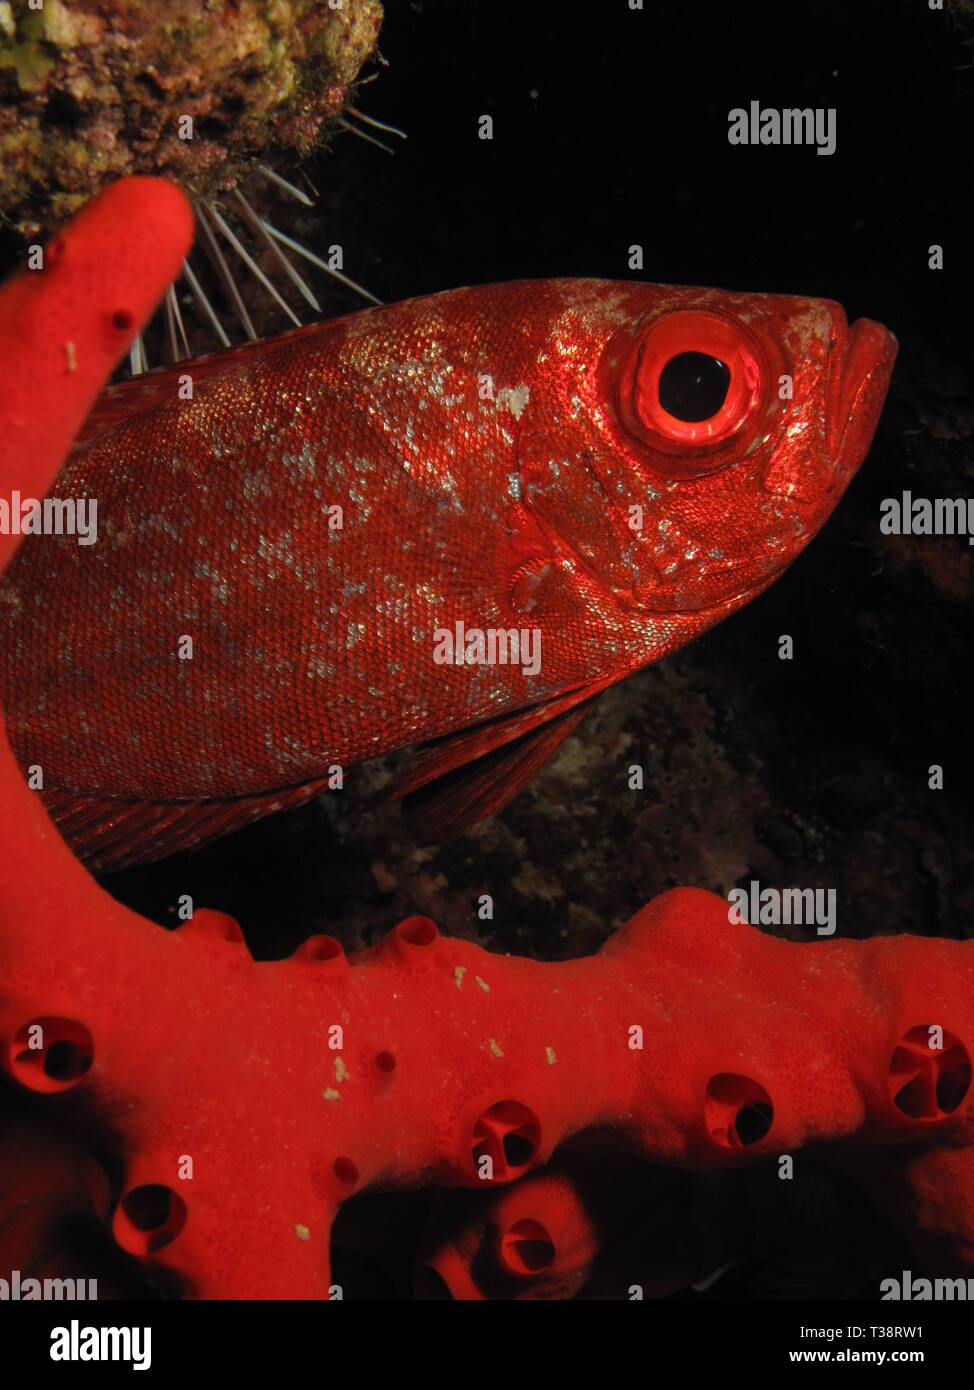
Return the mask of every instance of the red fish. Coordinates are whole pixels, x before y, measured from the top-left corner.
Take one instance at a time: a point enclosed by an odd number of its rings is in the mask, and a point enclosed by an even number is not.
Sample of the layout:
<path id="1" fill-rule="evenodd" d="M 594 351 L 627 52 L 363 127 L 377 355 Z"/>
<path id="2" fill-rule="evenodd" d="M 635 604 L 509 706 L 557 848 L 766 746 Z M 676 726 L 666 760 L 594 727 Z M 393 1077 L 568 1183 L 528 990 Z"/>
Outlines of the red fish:
<path id="1" fill-rule="evenodd" d="M 375 309 L 155 372 L 104 391 L 55 486 L 56 498 L 97 500 L 97 543 L 69 535 L 28 535 L 0 590 L 0 696 L 19 763 L 42 768 L 44 799 L 76 852 L 100 869 L 158 857 L 314 795 L 361 761 L 408 744 L 428 744 L 402 782 L 417 829 L 430 840 L 450 836 L 504 806 L 580 720 L 598 692 L 703 632 L 769 586 L 822 526 L 868 451 L 897 351 L 894 337 L 868 319 L 850 325 L 833 301 L 591 280 L 551 280 L 463 289 Z"/>

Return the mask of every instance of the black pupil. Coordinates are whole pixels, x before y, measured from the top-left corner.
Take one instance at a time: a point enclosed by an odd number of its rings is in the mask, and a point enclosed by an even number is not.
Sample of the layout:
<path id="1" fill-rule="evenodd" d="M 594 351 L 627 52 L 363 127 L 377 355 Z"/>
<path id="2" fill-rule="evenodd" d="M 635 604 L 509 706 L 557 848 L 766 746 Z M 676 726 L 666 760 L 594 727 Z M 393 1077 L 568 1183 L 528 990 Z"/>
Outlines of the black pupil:
<path id="1" fill-rule="evenodd" d="M 708 419 L 717 413 L 725 401 L 730 382 L 730 371 L 726 364 L 711 355 L 691 351 L 678 354 L 667 362 L 660 376 L 658 389 L 660 404 L 670 415 L 684 422 L 698 422 Z"/>

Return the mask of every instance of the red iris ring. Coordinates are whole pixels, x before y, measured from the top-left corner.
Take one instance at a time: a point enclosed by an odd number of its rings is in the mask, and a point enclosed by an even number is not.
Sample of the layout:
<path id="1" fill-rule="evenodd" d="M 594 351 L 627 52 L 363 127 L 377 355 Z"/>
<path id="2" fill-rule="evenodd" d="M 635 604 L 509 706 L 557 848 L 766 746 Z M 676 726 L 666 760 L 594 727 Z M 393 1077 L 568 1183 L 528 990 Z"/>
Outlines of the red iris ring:
<path id="1" fill-rule="evenodd" d="M 668 314 L 650 326 L 632 352 L 620 380 L 620 406 L 626 425 L 647 443 L 664 452 L 682 453 L 688 444 L 705 451 L 721 449 L 761 405 L 769 377 L 766 360 L 758 341 L 739 321 L 726 319 L 712 312 L 684 311 Z M 725 400 L 715 415 L 700 421 L 682 421 L 665 410 L 659 399 L 659 379 L 668 362 L 679 354 L 692 351 L 717 358 L 728 367 L 730 379 Z"/>

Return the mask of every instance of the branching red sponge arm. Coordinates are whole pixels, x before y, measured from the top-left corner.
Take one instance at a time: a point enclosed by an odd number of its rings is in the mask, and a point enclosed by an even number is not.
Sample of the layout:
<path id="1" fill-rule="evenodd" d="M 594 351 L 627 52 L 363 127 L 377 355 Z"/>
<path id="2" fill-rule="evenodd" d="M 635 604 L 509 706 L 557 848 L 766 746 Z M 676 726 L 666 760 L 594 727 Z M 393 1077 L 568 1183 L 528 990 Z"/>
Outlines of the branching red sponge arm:
<path id="1" fill-rule="evenodd" d="M 192 212 L 176 186 L 151 178 L 130 178 L 104 191 L 39 256 L 30 248 L 35 269 L 26 269 L 0 288 L 0 371 L 4 419 L 0 433 L 0 494 L 13 514 L 15 491 L 22 497 L 44 497 L 96 398 L 137 331 L 143 327 L 168 284 L 174 279 L 193 239 Z M 89 932 L 97 957 L 113 956 L 113 933 L 123 924 L 146 938 L 157 930 L 116 904 L 77 863 L 51 825 L 36 796 L 27 790 L 0 724 L 0 822 L 3 846 L 0 866 L 0 968 L 9 971 L 2 990 L 4 1001 L 26 986 L 26 998 L 33 994 L 33 981 L 47 978 L 46 993 L 56 1010 L 77 998 L 72 980 L 84 971 L 85 935 Z M 0 535 L 0 572 L 8 565 L 21 539 L 10 525 Z M 3 948 L 23 931 L 22 948 L 9 958 Z"/>
<path id="2" fill-rule="evenodd" d="M 414 1288 L 419 1297 L 442 1297 L 445 1291 L 453 1300 L 569 1299 L 584 1291 L 587 1296 L 628 1297 L 630 1281 L 637 1278 L 642 1298 L 657 1298 L 682 1290 L 734 1256 L 734 1245 L 722 1230 L 715 1241 L 702 1235 L 701 1226 L 714 1227 L 714 1216 L 698 1187 L 690 1187 L 687 1173 L 605 1154 L 570 1154 L 566 1151 L 545 1168 L 489 1195 L 449 1193 L 449 1199 L 435 1204 L 414 1270 Z"/>
<path id="3" fill-rule="evenodd" d="M 162 180 L 140 177 L 122 180 L 99 195 L 44 251 L 43 268 L 25 270 L 0 288 L 0 377 L 4 410 L 0 441 L 0 494 L 11 508 L 14 491 L 25 497 L 44 497 L 104 383 L 178 271 L 193 239 L 192 213 L 181 190 Z M 0 866 L 0 931 L 16 931 L 25 914 L 34 919 L 35 951 L 43 948 L 37 937 L 43 922 L 48 922 L 47 938 L 56 953 L 63 918 L 73 918 L 71 903 L 92 905 L 88 916 L 107 922 L 122 912 L 75 862 L 24 782 L 0 730 L 0 799 L 2 803 L 4 852 Z M 21 538 L 11 531 L 0 535 L 0 571 L 8 564 Z"/>
<path id="4" fill-rule="evenodd" d="M 129 913 L 106 934 L 80 910 L 64 928 L 60 961 L 33 953 L 31 913 L 2 942 L 0 1025 L 5 1068 L 69 1126 L 92 1126 L 92 1116 L 111 1117 L 126 1174 L 112 1229 L 123 1247 L 174 1272 L 199 1296 L 322 1297 L 327 1287 L 330 1221 L 343 1199 L 366 1188 L 445 1183 L 489 1191 L 533 1171 L 570 1135 L 597 1127 L 602 1141 L 659 1162 L 715 1169 L 796 1151 L 811 1140 L 840 1157 L 844 1149 L 971 1143 L 970 1040 L 974 1035 L 974 944 L 901 937 L 862 943 L 785 943 L 728 921 L 726 901 L 695 890 L 676 890 L 654 901 L 597 957 L 554 965 L 489 954 L 470 942 L 442 938 L 427 918 L 406 919 L 379 945 L 348 959 L 332 938 L 313 938 L 286 961 L 255 964 L 232 920 L 203 911 L 175 934 L 151 928 Z M 45 1051 L 29 1051 L 30 1027 L 44 1026 Z"/>

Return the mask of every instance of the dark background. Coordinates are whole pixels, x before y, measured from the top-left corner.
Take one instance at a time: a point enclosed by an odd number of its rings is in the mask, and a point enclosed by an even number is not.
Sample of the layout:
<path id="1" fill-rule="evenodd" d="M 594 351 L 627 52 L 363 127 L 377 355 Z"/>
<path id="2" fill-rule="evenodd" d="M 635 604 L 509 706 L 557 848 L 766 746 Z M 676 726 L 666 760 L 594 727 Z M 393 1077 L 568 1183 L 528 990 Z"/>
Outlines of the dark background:
<path id="1" fill-rule="evenodd" d="M 452 844 L 418 850 L 400 830 L 397 807 L 377 805 L 401 755 L 352 771 L 345 791 L 199 850 L 105 880 L 116 896 L 171 925 L 178 894 L 235 914 L 256 957 L 284 956 L 311 932 L 330 931 L 352 949 L 375 940 L 409 912 L 429 913 L 443 930 L 495 948 L 554 960 L 590 952 L 655 893 L 680 883 L 726 892 L 738 882 L 836 888 L 839 935 L 972 935 L 970 664 L 971 549 L 964 537 L 882 537 L 878 504 L 906 488 L 928 498 L 972 495 L 970 226 L 964 192 L 971 179 L 972 15 L 883 0 L 791 6 L 647 2 L 641 14 L 620 0 L 573 4 L 391 0 L 380 39 L 383 60 L 356 96 L 360 108 L 409 132 L 391 156 L 343 132 L 305 170 L 322 195 L 313 214 L 290 206 L 279 217 L 308 242 L 344 244 L 346 271 L 387 301 L 472 283 L 557 275 L 629 278 L 628 246 L 643 244 L 645 280 L 827 296 L 890 327 L 902 349 L 873 451 L 824 531 L 773 589 L 693 646 L 609 692 L 555 759 L 502 815 Z M 860 1197 L 826 1174 L 808 1186 L 792 1228 L 772 1234 L 746 1216 L 750 1178 L 712 1204 L 713 1223 L 743 1223 L 730 1240 L 747 1254 L 706 1296 L 875 1293 L 875 1273 L 904 1267 Z M 810 148 L 729 146 L 727 111 L 755 99 L 764 106 L 837 107 L 837 153 L 825 158 Z M 358 301 L 316 279 L 331 314 L 353 311 Z M 646 767 L 646 790 L 628 790 L 629 763 Z M 779 634 L 795 638 L 795 661 L 777 659 Z M 477 919 L 479 894 L 494 895 L 494 921 Z M 944 245 L 945 270 L 928 270 L 930 244 Z M 928 790 L 930 764 L 944 765 L 944 791 Z M 494 117 L 493 142 L 476 138 L 482 113 Z"/>

